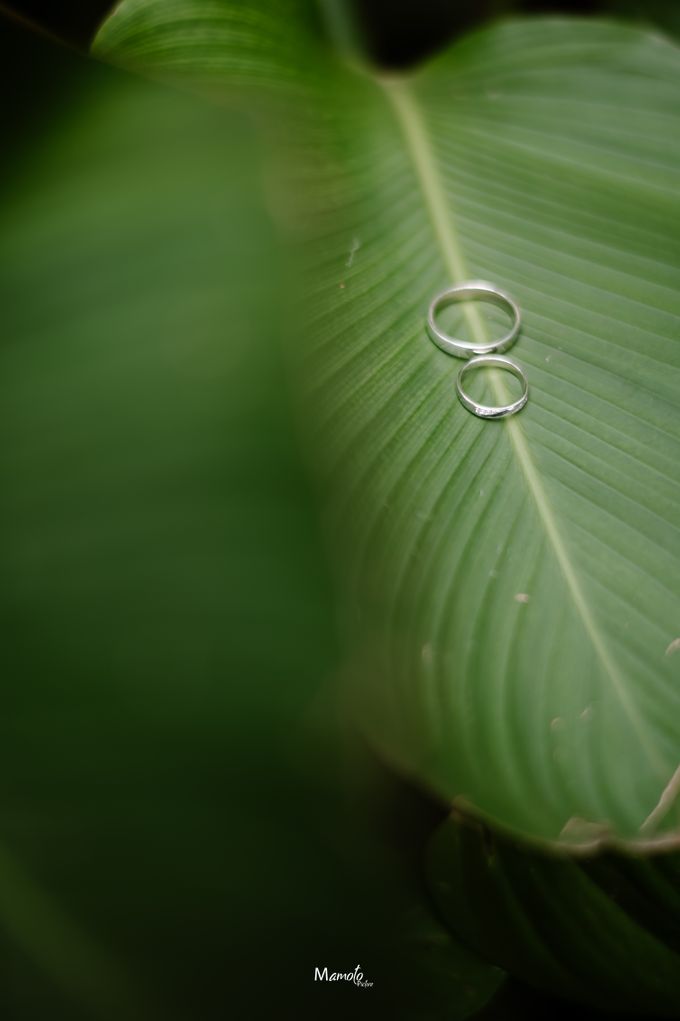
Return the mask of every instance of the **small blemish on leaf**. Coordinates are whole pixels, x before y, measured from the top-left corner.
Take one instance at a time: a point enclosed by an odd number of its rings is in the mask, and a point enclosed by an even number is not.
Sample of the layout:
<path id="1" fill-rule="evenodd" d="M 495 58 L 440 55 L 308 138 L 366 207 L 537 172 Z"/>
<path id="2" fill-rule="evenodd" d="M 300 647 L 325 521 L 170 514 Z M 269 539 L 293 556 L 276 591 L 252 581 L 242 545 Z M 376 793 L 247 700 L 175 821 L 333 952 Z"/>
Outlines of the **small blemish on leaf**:
<path id="1" fill-rule="evenodd" d="M 562 718 L 558 716 L 552 719 L 550 724 L 550 728 L 552 731 L 556 731 L 562 728 L 564 722 Z"/>
<path id="2" fill-rule="evenodd" d="M 665 655 L 668 656 L 672 655 L 680 650 L 680 636 L 670 642 L 665 651 Z"/>
<path id="3" fill-rule="evenodd" d="M 521 604 L 525 604 L 529 603 L 530 599 L 529 594 L 525 593 L 516 593 L 514 597 L 515 601 Z"/>
<path id="4" fill-rule="evenodd" d="M 354 262 L 355 256 L 361 245 L 359 238 L 354 237 L 351 245 L 349 254 L 347 260 L 345 264 L 346 268 L 351 268 Z"/>

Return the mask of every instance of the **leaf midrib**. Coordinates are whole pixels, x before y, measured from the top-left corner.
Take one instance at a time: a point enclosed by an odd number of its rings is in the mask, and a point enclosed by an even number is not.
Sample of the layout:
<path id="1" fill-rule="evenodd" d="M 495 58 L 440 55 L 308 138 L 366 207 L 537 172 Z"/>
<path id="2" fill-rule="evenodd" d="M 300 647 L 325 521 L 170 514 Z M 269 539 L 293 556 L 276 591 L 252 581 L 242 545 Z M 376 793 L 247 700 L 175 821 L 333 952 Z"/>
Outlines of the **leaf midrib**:
<path id="1" fill-rule="evenodd" d="M 661 760 L 647 727 L 628 691 L 625 681 L 597 625 L 571 559 L 520 422 L 514 416 L 502 424 L 508 431 L 513 450 L 573 603 L 598 659 L 652 764 L 662 778 L 667 776 L 669 766 Z M 452 282 L 461 282 L 469 277 L 453 214 L 439 175 L 424 117 L 407 79 L 375 77 L 375 81 L 387 98 L 398 125 L 411 161 L 443 260 Z M 473 303 L 465 303 L 463 307 L 472 335 L 481 346 L 489 341 L 482 318 Z M 500 373 L 492 369 L 489 374 L 495 395 L 499 403 L 508 403 L 510 398 Z"/>

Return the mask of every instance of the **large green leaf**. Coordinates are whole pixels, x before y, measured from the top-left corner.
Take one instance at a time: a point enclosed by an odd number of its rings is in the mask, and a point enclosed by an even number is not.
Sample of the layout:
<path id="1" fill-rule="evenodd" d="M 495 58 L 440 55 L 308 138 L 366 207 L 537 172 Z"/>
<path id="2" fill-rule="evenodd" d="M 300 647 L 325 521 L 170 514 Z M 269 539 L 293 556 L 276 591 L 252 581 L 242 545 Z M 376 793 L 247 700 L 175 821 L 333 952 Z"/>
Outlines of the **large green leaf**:
<path id="1" fill-rule="evenodd" d="M 344 61 L 294 21 L 293 5 L 192 0 L 124 0 L 99 35 L 94 50 L 106 59 L 188 83 L 219 99 L 244 90 L 274 112 L 269 133 L 281 143 L 270 173 L 272 204 L 305 238 L 301 298 L 307 332 L 308 420 L 338 552 L 358 712 L 375 743 L 395 762 L 461 805 L 527 836 L 586 850 L 611 841 L 646 849 L 679 841 L 678 768 L 680 760 L 680 599 L 680 481 L 680 345 L 678 341 L 678 93 L 680 65 L 675 47 L 658 35 L 605 22 L 544 19 L 501 24 L 463 40 L 410 78 L 386 79 Z M 531 401 L 522 415 L 501 424 L 475 420 L 456 403 L 453 383 L 460 364 L 433 347 L 423 331 L 427 302 L 443 284 L 470 277 L 489 278 L 518 296 L 524 327 L 515 353 L 530 374 Z M 490 324 L 473 309 L 463 327 L 486 336 Z"/>
<path id="2" fill-rule="evenodd" d="M 329 608 L 309 491 L 300 468 L 280 383 L 275 307 L 261 296 L 276 293 L 278 250 L 256 186 L 257 146 L 241 119 L 69 55 L 54 55 L 53 79 L 71 85 L 65 97 L 42 93 L 40 119 L 9 147 L 1 186 L 0 297 L 3 323 L 0 351 L 0 603 L 3 619 L 3 702 L 0 735 L 0 1015 L 13 1021 L 193 1017 L 200 986 L 203 1017 L 223 1017 L 247 990 L 250 1006 L 268 1014 L 267 991 L 254 998 L 250 980 L 263 959 L 262 927 L 284 926 L 292 912 L 338 919 L 336 894 L 322 875 L 321 811 L 307 812 L 322 790 L 326 806 L 334 804 L 331 786 L 308 774 L 301 750 L 300 719 L 334 661 Z M 20 50 L 27 65 L 42 61 L 47 44 L 23 43 L 21 34 L 2 23 L 1 53 Z M 289 980 L 285 949 L 265 957 L 280 992 Z M 302 934 L 292 963 L 313 957 Z"/>

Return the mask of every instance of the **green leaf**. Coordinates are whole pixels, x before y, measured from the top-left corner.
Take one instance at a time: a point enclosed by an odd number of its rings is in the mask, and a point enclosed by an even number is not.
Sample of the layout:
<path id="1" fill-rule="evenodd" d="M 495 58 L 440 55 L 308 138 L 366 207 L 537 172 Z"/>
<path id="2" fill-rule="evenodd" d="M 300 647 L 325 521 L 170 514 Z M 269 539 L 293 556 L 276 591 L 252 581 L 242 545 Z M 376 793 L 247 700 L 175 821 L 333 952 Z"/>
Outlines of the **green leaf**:
<path id="1" fill-rule="evenodd" d="M 409 889 L 404 864 L 386 839 L 373 834 L 374 806 L 358 819 L 356 803 L 368 787 L 364 744 L 348 811 L 347 757 L 324 692 L 335 662 L 330 600 L 311 496 L 295 447 L 280 352 L 281 254 L 261 199 L 259 150 L 244 119 L 76 58 L 5 24 L 0 39 L 0 67 L 8 93 L 17 86 L 11 68 L 50 61 L 47 92 L 32 86 L 41 116 L 11 140 L 0 186 L 0 300 L 4 324 L 0 352 L 0 604 L 3 614 L 3 708 L 0 723 L 0 1016 L 9 1019 L 177 1019 L 200 1018 L 271 1017 L 292 1003 L 299 1015 L 337 1018 L 348 1016 L 336 987 L 320 989 L 313 981 L 315 964 L 362 969 L 373 984 L 366 1007 L 393 1017 L 406 996 L 422 1014 L 464 1017 L 487 1002 L 505 977 L 418 910 L 425 891 Z M 364 991 L 346 989 L 353 1011 Z M 53 82 L 69 81 L 70 91 L 60 96 Z"/>
<path id="2" fill-rule="evenodd" d="M 249 81 L 261 110 L 270 104 L 269 134 L 281 143 L 270 173 L 277 210 L 305 239 L 300 295 L 306 327 L 307 413 L 342 581 L 357 711 L 374 743 L 394 762 L 458 804 L 522 835 L 586 851 L 610 842 L 638 849 L 676 845 L 680 839 L 680 654 L 680 523 L 680 345 L 678 341 L 678 91 L 680 64 L 675 47 L 656 34 L 605 22 L 540 19 L 505 23 L 472 35 L 409 78 L 387 79 L 348 65 L 300 27 L 293 61 L 291 13 L 277 4 L 234 4 L 204 0 L 125 0 L 102 30 L 94 50 L 104 57 L 226 97 Z M 458 405 L 453 387 L 459 363 L 432 347 L 423 320 L 431 296 L 454 279 L 490 278 L 516 295 L 523 312 L 523 335 L 513 352 L 530 375 L 531 399 L 523 414 L 500 424 L 476 420 Z M 479 336 L 499 327 L 473 308 L 460 328 Z M 280 16 L 281 46 L 276 32 L 248 32 L 247 26 Z M 502 378 L 492 378 L 496 397 L 507 393 Z"/>
<path id="3" fill-rule="evenodd" d="M 550 856 L 518 848 L 508 841 L 450 818 L 433 836 L 428 853 L 428 871 L 431 893 L 448 926 L 465 943 L 535 987 L 601 1007 L 606 1010 L 637 1011 L 650 1015 L 678 1016 L 680 1012 L 680 949 L 679 898 L 680 856 L 672 855 L 637 858 L 606 854 L 584 864 L 569 857 Z"/>
<path id="4" fill-rule="evenodd" d="M 200 985 L 204 1017 L 223 1016 L 246 990 L 251 1007 L 269 1013 L 269 988 L 252 991 L 263 964 L 263 928 L 283 929 L 295 912 L 337 920 L 340 887 L 353 881 L 315 845 L 323 805 L 335 803 L 332 785 L 307 772 L 301 721 L 334 661 L 331 615 L 311 496 L 300 466 L 282 383 L 276 304 L 281 257 L 257 188 L 258 148 L 242 119 L 56 51 L 52 81 L 69 81 L 69 92 L 42 94 L 40 121 L 15 140 L 4 163 L 0 202 L 0 300 L 3 323 L 0 350 L 0 602 L 3 618 L 3 706 L 0 724 L 0 1016 L 25 1020 L 193 1018 Z M 279 995 L 292 965 L 309 967 L 318 948 L 318 934 L 268 953 L 265 964 Z M 41 42 L 25 46 L 27 61 L 39 61 Z"/>

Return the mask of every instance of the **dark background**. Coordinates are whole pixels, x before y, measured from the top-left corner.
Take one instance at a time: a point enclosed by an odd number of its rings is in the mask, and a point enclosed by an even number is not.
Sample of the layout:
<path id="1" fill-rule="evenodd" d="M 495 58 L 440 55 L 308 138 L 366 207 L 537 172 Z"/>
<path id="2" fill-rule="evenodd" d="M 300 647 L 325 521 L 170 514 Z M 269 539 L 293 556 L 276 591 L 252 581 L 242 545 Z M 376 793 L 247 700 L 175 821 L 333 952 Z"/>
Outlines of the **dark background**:
<path id="1" fill-rule="evenodd" d="M 416 3 L 399 0 L 354 0 L 354 6 L 375 59 L 388 66 L 404 66 L 416 61 L 440 46 L 443 41 L 487 20 L 509 14 L 564 13 L 581 15 L 616 14 L 657 23 L 668 30 L 678 30 L 678 4 L 673 0 L 473 0 L 469 3 L 458 0 L 420 0 Z M 112 6 L 111 0 L 66 0 L 56 3 L 52 0 L 15 0 L 4 5 L 8 9 L 64 39 L 85 47 Z"/>

